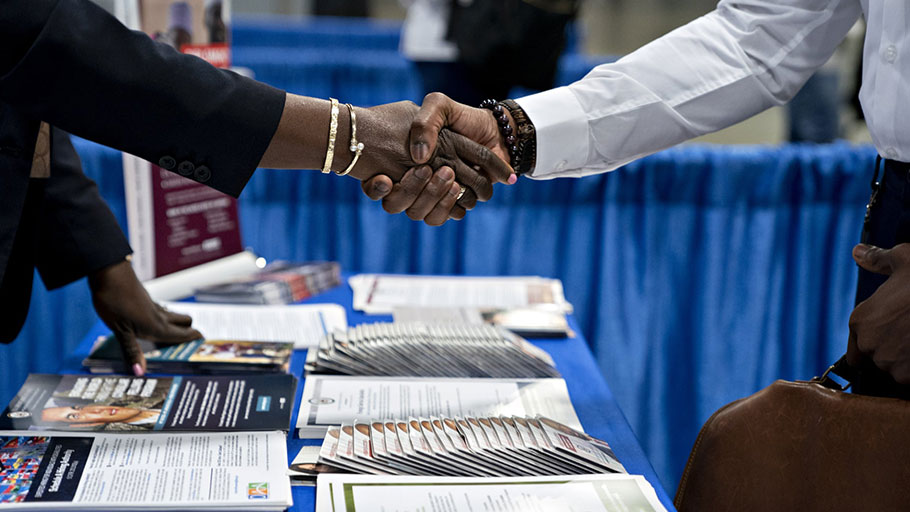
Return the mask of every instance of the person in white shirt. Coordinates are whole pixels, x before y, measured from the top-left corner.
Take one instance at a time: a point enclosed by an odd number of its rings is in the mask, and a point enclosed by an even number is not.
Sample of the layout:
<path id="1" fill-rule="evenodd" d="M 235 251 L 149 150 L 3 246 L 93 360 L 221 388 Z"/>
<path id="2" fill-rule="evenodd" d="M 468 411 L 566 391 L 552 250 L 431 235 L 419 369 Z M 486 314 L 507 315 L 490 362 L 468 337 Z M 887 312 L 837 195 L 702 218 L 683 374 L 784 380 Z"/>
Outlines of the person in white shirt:
<path id="1" fill-rule="evenodd" d="M 910 5 L 902 0 L 721 0 L 715 10 L 652 42 L 616 62 L 599 66 L 577 83 L 479 109 L 459 104 L 440 94 L 428 95 L 412 126 L 410 144 L 413 159 L 424 163 L 435 150 L 436 133 L 445 126 L 480 142 L 511 163 L 515 170 L 533 179 L 582 176 L 613 170 L 631 161 L 708 132 L 716 131 L 791 99 L 814 71 L 824 64 L 863 13 L 867 23 L 860 99 L 875 146 L 885 159 L 884 186 L 872 206 L 863 241 L 893 250 L 859 244 L 853 255 L 862 268 L 857 296 L 858 306 L 851 316 L 847 361 L 865 377 L 853 384 L 856 391 L 910 398 L 910 338 L 910 245 L 896 245 L 910 240 L 910 214 L 905 227 L 900 223 L 903 189 L 910 179 L 910 102 L 902 100 L 910 96 Z M 396 195 L 383 201 L 402 202 L 410 199 Z M 423 194 L 417 201 L 431 203 Z"/>

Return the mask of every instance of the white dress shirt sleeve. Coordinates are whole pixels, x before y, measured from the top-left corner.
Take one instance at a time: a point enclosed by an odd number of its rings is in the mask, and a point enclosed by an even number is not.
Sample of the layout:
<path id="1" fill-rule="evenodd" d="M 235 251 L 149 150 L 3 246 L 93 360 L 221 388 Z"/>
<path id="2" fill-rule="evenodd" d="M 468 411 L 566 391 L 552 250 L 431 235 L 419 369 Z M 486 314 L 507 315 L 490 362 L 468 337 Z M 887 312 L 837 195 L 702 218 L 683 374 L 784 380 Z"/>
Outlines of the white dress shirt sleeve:
<path id="1" fill-rule="evenodd" d="M 714 11 L 654 41 L 614 63 L 598 66 L 577 83 L 518 99 L 537 131 L 537 159 L 531 178 L 575 177 L 612 170 L 626 163 L 697 136 L 727 127 L 770 107 L 783 104 L 793 97 L 815 70 L 826 62 L 862 12 L 859 0 L 722 0 Z"/>

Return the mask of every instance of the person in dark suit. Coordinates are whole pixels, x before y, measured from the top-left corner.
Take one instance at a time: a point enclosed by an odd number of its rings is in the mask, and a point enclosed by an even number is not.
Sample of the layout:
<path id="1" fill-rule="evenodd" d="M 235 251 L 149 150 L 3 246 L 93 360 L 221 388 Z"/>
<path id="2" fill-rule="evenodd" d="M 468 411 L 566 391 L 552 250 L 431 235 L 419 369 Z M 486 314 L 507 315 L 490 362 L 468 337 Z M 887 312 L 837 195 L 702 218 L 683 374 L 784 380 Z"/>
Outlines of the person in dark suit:
<path id="1" fill-rule="evenodd" d="M 89 0 L 8 0 L 0 2 L 0 279 L 0 342 L 12 342 L 25 322 L 35 267 L 48 288 L 56 288 L 88 275 L 95 310 L 120 341 L 128 364 L 141 375 L 146 365 L 135 341 L 137 336 L 160 342 L 181 342 L 200 337 L 188 317 L 166 311 L 150 299 L 126 259 L 132 251 L 93 182 L 84 176 L 67 132 L 134 154 L 169 170 L 237 197 L 257 167 L 315 169 L 340 173 L 346 169 L 360 181 L 382 174 L 389 177 L 364 188 L 368 195 L 387 194 L 415 203 L 419 191 L 432 189 L 433 205 L 408 214 L 435 225 L 460 216 L 478 200 L 490 199 L 493 181 L 510 181 L 511 170 L 486 149 L 454 134 L 443 134 L 446 142 L 428 166 L 413 168 L 407 148 L 408 127 L 418 108 L 407 101 L 368 109 L 340 107 L 337 117 L 337 144 L 334 159 L 326 158 L 331 109 L 328 101 L 294 95 L 210 65 L 128 29 Z M 355 166 L 353 152 L 346 150 L 356 113 L 357 139 L 365 146 Z"/>

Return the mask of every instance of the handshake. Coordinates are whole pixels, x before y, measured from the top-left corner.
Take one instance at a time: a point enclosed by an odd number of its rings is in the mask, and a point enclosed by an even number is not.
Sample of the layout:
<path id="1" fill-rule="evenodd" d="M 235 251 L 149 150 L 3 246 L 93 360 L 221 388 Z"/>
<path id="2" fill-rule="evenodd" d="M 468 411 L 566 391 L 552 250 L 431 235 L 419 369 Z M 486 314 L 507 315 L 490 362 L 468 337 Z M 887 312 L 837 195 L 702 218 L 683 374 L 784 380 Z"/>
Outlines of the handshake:
<path id="1" fill-rule="evenodd" d="M 362 108 L 288 94 L 284 112 L 275 135 L 260 163 L 260 167 L 282 168 L 318 168 L 341 175 L 349 175 L 361 181 L 364 193 L 373 200 L 382 200 L 383 208 L 391 214 L 404 212 L 413 220 L 422 220 L 431 225 L 441 225 L 451 218 L 459 220 L 479 202 L 492 198 L 494 182 L 514 184 L 518 178 L 510 164 L 510 146 L 514 146 L 514 137 L 508 137 L 516 128 L 507 110 L 490 104 L 496 111 L 459 104 L 441 93 L 430 93 L 420 107 L 407 101 Z"/>

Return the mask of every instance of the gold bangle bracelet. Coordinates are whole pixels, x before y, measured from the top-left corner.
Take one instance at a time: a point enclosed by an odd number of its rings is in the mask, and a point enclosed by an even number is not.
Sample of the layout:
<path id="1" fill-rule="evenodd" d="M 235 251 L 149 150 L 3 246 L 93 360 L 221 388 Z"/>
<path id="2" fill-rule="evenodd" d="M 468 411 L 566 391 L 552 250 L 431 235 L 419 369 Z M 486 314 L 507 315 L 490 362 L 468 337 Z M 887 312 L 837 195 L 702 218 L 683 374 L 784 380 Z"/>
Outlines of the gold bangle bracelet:
<path id="1" fill-rule="evenodd" d="M 354 154 L 354 158 L 345 170 L 337 173 L 340 176 L 345 176 L 351 172 L 358 160 L 364 147 L 363 143 L 357 141 L 356 128 L 356 115 L 353 106 L 349 103 L 345 103 L 350 113 L 351 131 L 351 136 L 349 149 Z"/>
<path id="2" fill-rule="evenodd" d="M 331 166 L 333 162 L 334 154 L 334 150 L 337 133 L 339 108 L 339 104 L 338 100 L 334 98 L 330 98 L 331 106 L 331 117 L 329 130 L 328 143 L 326 154 L 325 162 L 321 172 L 325 174 L 331 173 Z"/>

